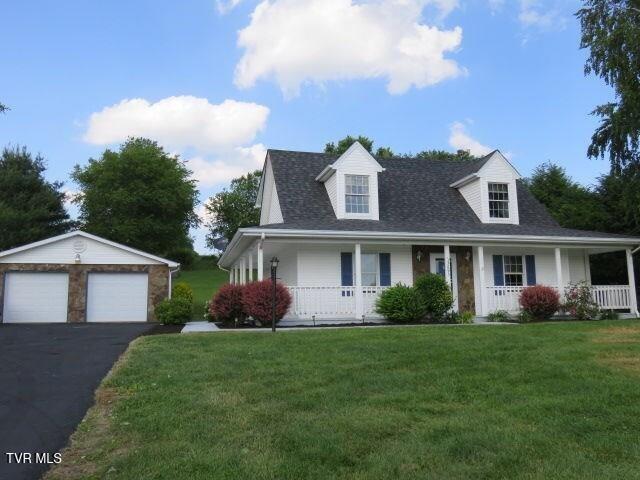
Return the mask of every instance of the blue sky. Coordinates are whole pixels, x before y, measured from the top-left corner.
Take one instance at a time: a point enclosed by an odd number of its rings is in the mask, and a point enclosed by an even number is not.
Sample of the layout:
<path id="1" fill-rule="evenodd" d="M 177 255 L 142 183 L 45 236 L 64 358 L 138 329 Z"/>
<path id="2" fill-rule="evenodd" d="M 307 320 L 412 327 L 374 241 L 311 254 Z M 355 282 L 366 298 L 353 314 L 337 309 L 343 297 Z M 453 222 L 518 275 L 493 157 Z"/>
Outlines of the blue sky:
<path id="1" fill-rule="evenodd" d="M 586 52 L 579 50 L 579 25 L 573 15 L 581 2 L 569 0 L 292 0 L 158 1 L 141 0 L 130 2 L 5 2 L 0 8 L 4 37 L 0 45 L 0 100 L 12 109 L 0 119 L 0 144 L 25 144 L 31 151 L 43 153 L 48 162 L 47 178 L 65 181 L 70 192 L 78 190 L 67 177 L 75 164 L 82 164 L 131 135 L 147 135 L 188 161 L 200 182 L 201 200 L 225 187 L 232 176 L 258 166 L 265 148 L 320 151 L 326 142 L 351 134 L 364 134 L 400 153 L 432 148 L 452 150 L 466 148 L 478 153 L 493 147 L 507 153 L 524 176 L 547 159 L 562 165 L 576 179 L 588 185 L 609 166 L 606 161 L 587 160 L 585 152 L 597 120 L 588 114 L 596 105 L 611 99 L 612 92 L 599 79 L 582 75 Z M 203 231 L 194 232 L 197 250 L 204 251 Z"/>

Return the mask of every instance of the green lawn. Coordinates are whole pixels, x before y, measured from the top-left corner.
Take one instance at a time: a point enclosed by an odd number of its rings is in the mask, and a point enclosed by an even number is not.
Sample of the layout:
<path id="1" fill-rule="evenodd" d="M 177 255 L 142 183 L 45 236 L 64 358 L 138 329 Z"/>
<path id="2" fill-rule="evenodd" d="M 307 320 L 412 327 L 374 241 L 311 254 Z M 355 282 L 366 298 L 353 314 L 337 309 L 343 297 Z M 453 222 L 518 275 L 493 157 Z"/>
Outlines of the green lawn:
<path id="1" fill-rule="evenodd" d="M 186 282 L 192 287 L 194 294 L 194 319 L 198 320 L 202 320 L 205 302 L 211 299 L 214 293 L 220 286 L 228 281 L 228 273 L 219 269 L 216 264 L 217 260 L 213 257 L 207 256 L 202 256 L 196 262 L 192 268 L 188 270 L 182 270 L 177 278 L 174 279 L 174 283 L 181 282 Z"/>
<path id="2" fill-rule="evenodd" d="M 300 479 L 527 478 L 623 479 L 640 478 L 640 321 L 612 321 L 498 326 L 463 326 L 351 329 L 280 332 L 276 334 L 254 332 L 156 336 L 139 339 L 97 393 L 97 402 L 49 478 L 165 479 Z"/>

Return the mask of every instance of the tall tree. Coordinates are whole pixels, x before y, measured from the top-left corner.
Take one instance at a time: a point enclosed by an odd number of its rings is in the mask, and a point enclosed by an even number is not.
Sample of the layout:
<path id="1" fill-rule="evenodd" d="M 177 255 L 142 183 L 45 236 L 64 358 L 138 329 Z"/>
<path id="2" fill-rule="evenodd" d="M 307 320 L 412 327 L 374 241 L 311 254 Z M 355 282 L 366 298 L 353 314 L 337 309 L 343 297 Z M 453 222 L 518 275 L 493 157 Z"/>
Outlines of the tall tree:
<path id="1" fill-rule="evenodd" d="M 582 29 L 581 48 L 589 49 L 589 55 L 585 67 L 585 74 L 595 73 L 614 89 L 616 101 L 597 106 L 592 113 L 601 118 L 601 123 L 593 135 L 588 151 L 589 157 L 604 157 L 608 150 L 612 169 L 619 172 L 628 164 L 640 165 L 640 3 L 636 0 L 584 0 L 584 6 L 576 14 L 580 20 Z"/>
<path id="2" fill-rule="evenodd" d="M 558 223 L 563 227 L 590 230 L 595 230 L 604 224 L 605 213 L 599 200 L 597 193 L 573 181 L 566 173 L 564 168 L 549 162 L 537 167 L 530 178 L 526 180 L 528 188 L 539 201 L 543 204 Z"/>
<path id="3" fill-rule="evenodd" d="M 91 159 L 85 167 L 76 166 L 71 176 L 82 189 L 76 201 L 80 207 L 80 219 L 86 231 L 159 255 L 170 256 L 175 251 L 182 251 L 192 245 L 189 235 L 189 228 L 198 226 L 199 220 L 194 210 L 199 198 L 195 180 L 191 178 L 191 173 L 178 157 L 169 155 L 154 141 L 142 138 L 130 138 L 116 151 L 106 150 L 99 159 Z"/>
<path id="4" fill-rule="evenodd" d="M 353 137 L 350 134 L 336 143 L 332 142 L 327 143 L 323 152 L 334 155 L 342 155 L 351 145 L 357 141 L 370 153 L 374 154 L 373 148 L 374 142 L 370 138 L 363 136 Z M 390 147 L 379 147 L 375 153 L 376 156 L 384 158 L 390 158 L 394 157 L 394 154 Z"/>
<path id="5" fill-rule="evenodd" d="M 205 208 L 211 220 L 207 223 L 208 233 L 206 239 L 208 248 L 223 250 L 239 228 L 258 225 L 260 218 L 260 210 L 255 207 L 261 176 L 261 171 L 257 170 L 248 174 L 232 180 L 230 188 L 217 193 L 206 202 Z"/>
<path id="6" fill-rule="evenodd" d="M 0 157 L 0 251 L 63 233 L 70 229 L 72 225 L 64 208 L 65 193 L 61 190 L 62 182 L 49 182 L 44 178 L 45 162 L 41 155 L 33 157 L 24 146 L 13 148 L 4 148 Z"/>
<path id="7" fill-rule="evenodd" d="M 473 156 L 469 151 L 465 150 L 458 150 L 454 153 L 442 150 L 425 150 L 416 154 L 415 157 L 427 160 L 437 159 L 456 160 L 473 160 L 478 157 Z"/>

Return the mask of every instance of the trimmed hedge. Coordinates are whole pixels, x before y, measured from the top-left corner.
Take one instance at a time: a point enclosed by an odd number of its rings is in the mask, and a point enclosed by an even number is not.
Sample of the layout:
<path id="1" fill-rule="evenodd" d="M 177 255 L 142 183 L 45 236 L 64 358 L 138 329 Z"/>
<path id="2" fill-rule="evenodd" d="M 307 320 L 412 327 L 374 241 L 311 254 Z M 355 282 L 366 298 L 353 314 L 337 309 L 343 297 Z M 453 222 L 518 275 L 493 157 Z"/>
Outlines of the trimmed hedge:
<path id="1" fill-rule="evenodd" d="M 193 304 L 194 296 L 193 291 L 191 287 L 188 283 L 184 282 L 178 282 L 173 286 L 172 291 L 172 298 L 183 298 L 187 300 Z"/>
<path id="2" fill-rule="evenodd" d="M 519 300 L 524 315 L 521 317 L 524 321 L 529 316 L 536 320 L 547 320 L 560 309 L 560 297 L 557 291 L 553 288 L 542 285 L 529 286 L 523 289 L 520 295 Z"/>
<path id="3" fill-rule="evenodd" d="M 159 322 L 165 324 L 183 324 L 191 320 L 192 312 L 192 303 L 185 298 L 177 297 L 170 299 L 165 299 L 155 307 L 155 315 Z"/>
<path id="4" fill-rule="evenodd" d="M 232 323 L 245 317 L 242 300 L 244 286 L 236 284 L 224 284 L 217 292 L 209 304 L 209 319 L 228 323 Z"/>
<path id="5" fill-rule="evenodd" d="M 418 291 L 414 288 L 406 286 L 402 284 L 398 284 L 383 291 L 376 302 L 376 311 L 390 321 L 395 322 L 417 322 L 424 318 L 426 311 L 425 304 Z"/>
<path id="6" fill-rule="evenodd" d="M 453 295 L 450 288 L 443 277 L 434 273 L 428 273 L 417 278 L 415 282 L 415 288 L 424 302 L 427 320 L 433 322 L 437 322 L 443 319 L 446 313 L 450 311 L 453 306 Z"/>
<path id="7" fill-rule="evenodd" d="M 253 282 L 245 285 L 242 294 L 242 304 L 244 312 L 249 316 L 258 321 L 263 325 L 267 325 L 271 326 L 272 321 L 273 299 L 273 287 L 272 280 L 266 280 Z M 276 323 L 284 317 L 290 307 L 292 300 L 289 290 L 280 282 L 276 282 Z"/>

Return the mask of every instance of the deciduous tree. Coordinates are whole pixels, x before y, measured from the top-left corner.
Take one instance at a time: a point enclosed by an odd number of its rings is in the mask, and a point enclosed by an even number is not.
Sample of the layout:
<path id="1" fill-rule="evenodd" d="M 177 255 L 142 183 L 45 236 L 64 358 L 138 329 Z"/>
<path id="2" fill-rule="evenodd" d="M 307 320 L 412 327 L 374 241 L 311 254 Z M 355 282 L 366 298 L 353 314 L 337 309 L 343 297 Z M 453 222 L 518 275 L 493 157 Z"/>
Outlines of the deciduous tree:
<path id="1" fill-rule="evenodd" d="M 106 150 L 99 159 L 90 159 L 88 165 L 82 167 L 77 164 L 71 176 L 82 189 L 76 201 L 80 208 L 80 219 L 86 231 L 158 255 L 171 257 L 172 252 L 191 248 L 192 243 L 189 237 L 189 229 L 198 225 L 200 220 L 193 210 L 198 202 L 198 190 L 189 170 L 177 156 L 169 155 L 154 141 L 142 138 L 130 138 L 116 151 Z"/>

